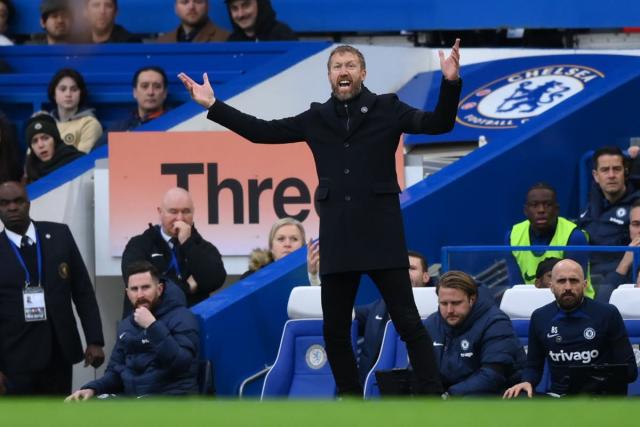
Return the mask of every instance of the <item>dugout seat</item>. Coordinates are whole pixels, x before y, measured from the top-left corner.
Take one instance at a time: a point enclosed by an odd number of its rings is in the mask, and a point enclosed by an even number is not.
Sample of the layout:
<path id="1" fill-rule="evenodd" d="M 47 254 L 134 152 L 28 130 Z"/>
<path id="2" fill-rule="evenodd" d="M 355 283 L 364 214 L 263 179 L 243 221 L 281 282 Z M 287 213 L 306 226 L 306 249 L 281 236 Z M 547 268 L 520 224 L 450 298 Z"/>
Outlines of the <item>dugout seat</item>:
<path id="1" fill-rule="evenodd" d="M 392 321 L 388 321 L 386 325 L 378 358 L 376 362 L 365 378 L 364 391 L 364 398 L 368 399 L 381 397 L 375 371 L 380 370 L 387 370 L 395 368 L 406 368 L 409 364 L 408 352 L 405 344 L 401 339 L 394 326 Z M 432 313 L 438 310 L 438 301 L 435 287 L 423 287 L 421 288 L 413 288 L 414 297 L 419 314 L 423 321 Z"/>
<path id="2" fill-rule="evenodd" d="M 285 323 L 277 356 L 274 364 L 267 374 L 262 389 L 261 399 L 276 398 L 332 398 L 336 396 L 336 385 L 327 358 L 323 336 L 323 326 L 321 302 L 320 295 L 321 287 L 313 286 L 301 286 L 293 288 L 290 295 L 287 308 L 289 320 Z M 355 350 L 357 334 L 357 323 L 353 321 L 351 331 L 352 344 Z"/>
<path id="3" fill-rule="evenodd" d="M 640 369 L 640 288 L 636 288 L 632 286 L 624 287 L 621 286 L 614 290 L 610 298 L 610 303 L 617 307 L 623 318 L 629 339 L 634 350 L 636 364 Z M 640 396 L 640 374 L 638 379 L 629 385 L 628 390 L 628 395 L 633 396 Z"/>
<path id="4" fill-rule="evenodd" d="M 554 301 L 556 299 L 550 289 L 542 288 L 537 288 L 532 285 L 524 285 L 520 286 L 515 286 L 505 291 L 499 308 L 508 315 L 511 320 L 514 330 L 525 350 L 527 352 L 530 317 L 536 309 Z M 543 393 L 548 390 L 550 383 L 549 371 L 546 362 L 545 364 L 542 377 L 535 390 L 538 393 Z"/>

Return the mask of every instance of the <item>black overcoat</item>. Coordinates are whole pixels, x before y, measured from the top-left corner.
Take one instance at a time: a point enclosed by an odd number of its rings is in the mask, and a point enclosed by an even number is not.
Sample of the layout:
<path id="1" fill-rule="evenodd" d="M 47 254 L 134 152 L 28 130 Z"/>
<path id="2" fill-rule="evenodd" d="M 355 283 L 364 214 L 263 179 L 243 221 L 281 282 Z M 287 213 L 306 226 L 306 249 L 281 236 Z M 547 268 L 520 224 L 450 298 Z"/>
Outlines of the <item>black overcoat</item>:
<path id="1" fill-rule="evenodd" d="M 100 315 L 93 287 L 84 262 L 68 227 L 64 224 L 48 222 L 34 222 L 42 254 L 42 276 L 41 283 L 44 288 L 48 322 L 25 322 L 23 308 L 23 290 L 25 282 L 25 274 L 11 247 L 5 230 L 0 235 L 0 371 L 9 372 L 30 372 L 43 369 L 50 360 L 52 345 L 58 345 L 68 365 L 82 361 L 83 351 L 71 303 L 72 299 L 82 323 L 87 344 L 104 345 Z"/>
<path id="2" fill-rule="evenodd" d="M 315 198 L 320 221 L 320 266 L 321 274 L 396 268 L 408 268 L 408 259 L 398 195 L 400 191 L 395 168 L 395 153 L 402 133 L 424 133 L 435 134 L 449 132 L 454 126 L 462 82 L 450 82 L 443 79 L 437 106 L 434 112 L 424 112 L 401 102 L 395 94 L 376 95 L 363 87 L 361 94 L 345 106 L 333 98 L 323 103 L 313 103 L 308 110 L 294 117 L 267 121 L 245 114 L 218 100 L 210 108 L 207 117 L 255 143 L 287 143 L 306 141 L 314 156 L 319 183 Z M 345 113 L 337 114 L 344 107 Z"/>

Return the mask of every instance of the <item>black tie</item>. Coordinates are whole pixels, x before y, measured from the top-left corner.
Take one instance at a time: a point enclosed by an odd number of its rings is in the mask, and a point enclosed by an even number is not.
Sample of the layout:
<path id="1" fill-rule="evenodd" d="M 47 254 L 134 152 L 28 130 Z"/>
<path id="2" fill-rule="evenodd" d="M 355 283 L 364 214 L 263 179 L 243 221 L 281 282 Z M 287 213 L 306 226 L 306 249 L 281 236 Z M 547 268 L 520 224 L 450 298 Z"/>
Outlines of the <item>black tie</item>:
<path id="1" fill-rule="evenodd" d="M 37 251 L 36 246 L 29 237 L 25 235 L 22 237 L 21 242 L 20 252 L 27 267 L 29 271 L 31 277 L 30 286 L 37 286 L 39 282 L 37 266 Z"/>

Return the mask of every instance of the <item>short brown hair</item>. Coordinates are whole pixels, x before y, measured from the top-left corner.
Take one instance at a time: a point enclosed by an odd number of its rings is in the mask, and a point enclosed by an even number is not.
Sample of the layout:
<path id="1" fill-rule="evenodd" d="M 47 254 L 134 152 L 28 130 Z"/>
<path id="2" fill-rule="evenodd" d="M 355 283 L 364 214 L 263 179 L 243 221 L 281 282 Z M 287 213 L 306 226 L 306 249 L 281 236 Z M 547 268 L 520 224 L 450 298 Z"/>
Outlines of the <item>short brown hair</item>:
<path id="1" fill-rule="evenodd" d="M 436 286 L 436 293 L 439 293 L 440 288 L 458 289 L 464 292 L 469 298 L 477 296 L 477 285 L 475 281 L 471 276 L 464 272 L 454 270 L 446 273 L 442 276 Z"/>
<path id="2" fill-rule="evenodd" d="M 327 69 L 330 70 L 331 62 L 332 57 L 336 54 L 352 53 L 357 56 L 360 62 L 362 69 L 366 71 L 366 64 L 365 59 L 362 53 L 357 49 L 351 46 L 347 45 L 340 45 L 331 51 L 328 60 L 327 65 Z"/>
<path id="3" fill-rule="evenodd" d="M 128 287 L 128 283 L 130 276 L 137 274 L 149 272 L 154 282 L 158 283 L 162 282 L 159 271 L 151 262 L 144 260 L 138 260 L 132 262 L 128 264 L 125 270 L 125 274 L 126 280 L 125 287 Z"/>

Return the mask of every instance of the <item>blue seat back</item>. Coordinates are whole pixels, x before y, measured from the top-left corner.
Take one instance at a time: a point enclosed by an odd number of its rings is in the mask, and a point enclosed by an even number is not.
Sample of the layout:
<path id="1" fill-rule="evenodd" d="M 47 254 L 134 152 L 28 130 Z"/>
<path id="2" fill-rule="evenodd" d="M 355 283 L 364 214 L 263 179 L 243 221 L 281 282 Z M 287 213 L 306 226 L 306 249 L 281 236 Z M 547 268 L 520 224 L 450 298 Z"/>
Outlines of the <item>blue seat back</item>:
<path id="1" fill-rule="evenodd" d="M 284 327 L 278 354 L 273 366 L 266 376 L 262 391 L 262 399 L 275 397 L 290 398 L 333 398 L 336 394 L 336 385 L 327 358 L 323 334 L 323 319 L 294 319 L 287 321 Z M 351 331 L 352 343 L 354 350 L 357 336 L 357 324 L 353 321 Z"/>
<path id="2" fill-rule="evenodd" d="M 385 326 L 385 329 L 379 355 L 376 362 L 365 378 L 364 391 L 364 399 L 380 398 L 380 392 L 375 372 L 379 370 L 388 370 L 396 368 L 406 368 L 409 364 L 408 352 L 405 344 L 401 339 L 390 319 Z"/>
<path id="3" fill-rule="evenodd" d="M 625 326 L 627 330 L 628 336 L 633 348 L 637 367 L 639 368 L 639 375 L 635 382 L 629 384 L 628 391 L 628 396 L 640 396 L 640 319 L 628 319 L 624 320 Z"/>

